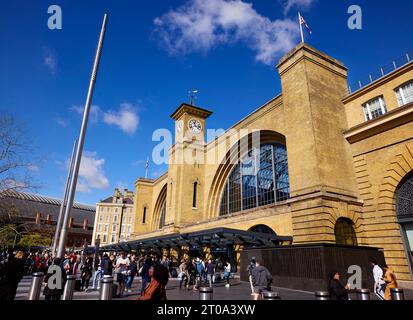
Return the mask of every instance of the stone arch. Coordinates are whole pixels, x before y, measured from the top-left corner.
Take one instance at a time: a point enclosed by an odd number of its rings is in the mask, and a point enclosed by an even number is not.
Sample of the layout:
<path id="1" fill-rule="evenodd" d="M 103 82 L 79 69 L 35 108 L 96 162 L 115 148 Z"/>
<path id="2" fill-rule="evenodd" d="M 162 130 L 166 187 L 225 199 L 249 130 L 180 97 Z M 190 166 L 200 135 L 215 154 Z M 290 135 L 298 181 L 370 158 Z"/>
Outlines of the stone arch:
<path id="1" fill-rule="evenodd" d="M 275 231 L 273 229 L 266 225 L 262 224 L 257 224 L 259 225 L 255 225 L 249 228 L 248 231 L 262 233 L 277 235 Z"/>
<path id="2" fill-rule="evenodd" d="M 166 205 L 167 191 L 167 184 L 165 184 L 162 188 L 157 198 L 154 208 L 153 213 L 153 217 L 151 225 L 151 230 L 158 230 L 161 218 L 161 211 L 164 205 Z"/>
<path id="3" fill-rule="evenodd" d="M 236 155 L 239 160 L 244 154 L 241 152 L 245 151 L 247 152 L 253 144 L 254 135 L 255 133 L 250 133 L 240 139 L 230 147 L 224 158 L 219 165 L 214 176 L 208 196 L 207 209 L 208 207 L 207 218 L 209 219 L 218 217 L 219 207 L 225 183 L 235 164 L 231 162 L 231 156 Z M 286 137 L 282 134 L 271 130 L 263 130 L 259 132 L 260 144 L 280 143 L 281 144 L 287 145 Z M 248 146 L 246 149 L 239 146 Z"/>
<path id="4" fill-rule="evenodd" d="M 385 173 L 379 190 L 378 207 L 379 210 L 386 210 L 390 209 L 396 211 L 396 193 L 398 188 L 402 182 L 413 170 L 413 143 L 409 144 L 405 144 L 402 151 L 396 155 L 396 156 L 389 164 Z"/>

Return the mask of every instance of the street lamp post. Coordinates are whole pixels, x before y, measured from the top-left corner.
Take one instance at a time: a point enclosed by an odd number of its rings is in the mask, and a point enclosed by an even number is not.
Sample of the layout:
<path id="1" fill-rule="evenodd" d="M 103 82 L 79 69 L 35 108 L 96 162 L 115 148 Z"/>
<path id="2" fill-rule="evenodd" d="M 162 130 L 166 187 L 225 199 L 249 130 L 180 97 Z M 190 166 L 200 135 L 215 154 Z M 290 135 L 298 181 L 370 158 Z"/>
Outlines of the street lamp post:
<path id="1" fill-rule="evenodd" d="M 86 101 L 84 111 L 83 118 L 76 150 L 76 154 L 73 171 L 69 192 L 68 197 L 67 205 L 65 209 L 65 214 L 57 252 L 57 258 L 63 258 L 65 250 L 65 246 L 68 232 L 68 225 L 74 200 L 78 176 L 86 133 L 88 121 L 92 100 L 101 54 L 106 30 L 107 14 L 104 15 L 104 16 L 96 53 L 91 77 Z"/>

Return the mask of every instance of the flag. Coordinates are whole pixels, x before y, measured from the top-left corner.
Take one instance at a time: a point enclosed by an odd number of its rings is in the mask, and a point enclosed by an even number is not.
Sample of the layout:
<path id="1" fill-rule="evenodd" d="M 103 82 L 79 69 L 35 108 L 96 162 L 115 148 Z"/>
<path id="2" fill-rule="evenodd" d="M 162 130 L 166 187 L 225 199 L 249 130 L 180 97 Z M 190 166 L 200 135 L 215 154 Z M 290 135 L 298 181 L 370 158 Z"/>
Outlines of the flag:
<path id="1" fill-rule="evenodd" d="M 303 16 L 300 15 L 300 25 L 304 25 L 310 34 L 312 34 L 312 31 L 306 22 L 306 21 Z"/>
<path id="2" fill-rule="evenodd" d="M 149 157 L 148 157 L 146 162 L 145 169 L 145 178 L 148 178 L 148 174 L 149 162 Z"/>

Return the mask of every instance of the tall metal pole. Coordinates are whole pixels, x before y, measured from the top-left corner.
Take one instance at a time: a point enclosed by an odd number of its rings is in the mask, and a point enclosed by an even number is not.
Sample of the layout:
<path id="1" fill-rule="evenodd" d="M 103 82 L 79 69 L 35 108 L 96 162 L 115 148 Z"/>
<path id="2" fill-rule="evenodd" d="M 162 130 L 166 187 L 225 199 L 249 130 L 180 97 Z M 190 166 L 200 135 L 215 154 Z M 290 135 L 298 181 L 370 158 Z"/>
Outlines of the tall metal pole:
<path id="1" fill-rule="evenodd" d="M 304 41 L 304 37 L 302 25 L 302 21 L 300 11 L 298 14 L 299 21 L 300 31 L 302 43 L 306 42 Z"/>
<path id="2" fill-rule="evenodd" d="M 52 250 L 52 254 L 55 255 L 56 253 L 56 249 L 58 244 L 60 231 L 62 224 L 64 209 L 66 205 L 68 195 L 70 180 L 72 174 L 74 161 L 74 155 L 76 150 L 77 144 L 77 140 L 75 140 L 72 151 L 68 173 L 65 185 L 64 194 L 61 205 L 57 222 L 55 233 Z"/>
<path id="3" fill-rule="evenodd" d="M 107 14 L 105 14 L 103 20 L 102 26 L 95 58 L 91 77 L 86 101 L 85 105 L 83 118 L 79 136 L 79 141 L 77 147 L 72 177 L 69 192 L 67 205 L 65 210 L 65 214 L 57 253 L 57 258 L 63 258 L 65 251 L 65 244 L 67 239 L 69 219 L 71 214 L 71 210 L 73 205 L 77 182 L 81 159 L 87 127 L 93 94 L 101 55 L 104 38 L 106 30 Z"/>

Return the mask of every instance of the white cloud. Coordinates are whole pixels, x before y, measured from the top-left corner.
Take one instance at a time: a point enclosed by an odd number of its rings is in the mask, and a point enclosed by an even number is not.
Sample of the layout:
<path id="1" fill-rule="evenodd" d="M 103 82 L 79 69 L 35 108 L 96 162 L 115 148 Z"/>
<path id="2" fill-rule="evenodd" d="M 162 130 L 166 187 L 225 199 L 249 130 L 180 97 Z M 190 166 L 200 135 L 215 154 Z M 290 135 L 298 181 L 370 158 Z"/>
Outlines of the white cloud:
<path id="1" fill-rule="evenodd" d="M 92 191 L 92 189 L 105 189 L 109 187 L 109 181 L 104 172 L 103 168 L 105 161 L 104 159 L 97 159 L 97 152 L 85 152 L 82 157 L 79 173 L 79 178 L 77 186 L 77 191 L 87 193 Z"/>
<path id="2" fill-rule="evenodd" d="M 137 160 L 133 162 L 132 161 L 132 166 L 139 166 L 143 164 L 146 164 L 146 160 Z"/>
<path id="3" fill-rule="evenodd" d="M 185 5 L 154 19 L 155 31 L 160 41 L 160 45 L 171 54 L 186 54 L 192 52 L 207 52 L 219 44 L 233 43 L 240 41 L 244 43 L 256 53 L 256 60 L 269 65 L 274 63 L 277 57 L 294 47 L 299 35 L 297 21 L 286 18 L 273 21 L 257 12 L 252 5 L 241 0 L 190 0 Z"/>
<path id="4" fill-rule="evenodd" d="M 65 128 L 69 126 L 69 122 L 66 120 L 62 118 L 58 117 L 57 119 L 56 117 L 56 121 L 59 126 L 60 124 L 60 126 Z"/>
<path id="5" fill-rule="evenodd" d="M 49 69 L 52 74 L 55 74 L 57 70 L 57 58 L 55 53 L 51 51 L 46 51 L 43 58 L 43 64 Z"/>
<path id="6" fill-rule="evenodd" d="M 29 171 L 37 173 L 41 170 L 40 169 L 37 165 L 31 164 L 33 165 L 29 165 L 28 168 Z"/>
<path id="7" fill-rule="evenodd" d="M 101 112 L 100 107 L 96 105 L 92 105 L 90 109 L 89 117 L 90 119 L 93 123 L 97 123 L 99 120 L 99 119 Z M 84 110 L 84 106 L 74 105 L 73 106 L 69 108 L 69 110 L 79 115 L 83 116 Z"/>
<path id="8" fill-rule="evenodd" d="M 129 134 L 133 134 L 136 130 L 139 124 L 140 119 L 135 108 L 131 104 L 127 103 L 122 103 L 118 111 L 111 111 L 103 113 L 103 120 L 106 124 L 118 126 L 124 132 Z"/>
<path id="9" fill-rule="evenodd" d="M 284 8 L 284 13 L 287 14 L 291 9 L 296 8 L 300 10 L 306 9 L 310 7 L 316 0 L 280 0 L 283 1 L 285 5 Z"/>

